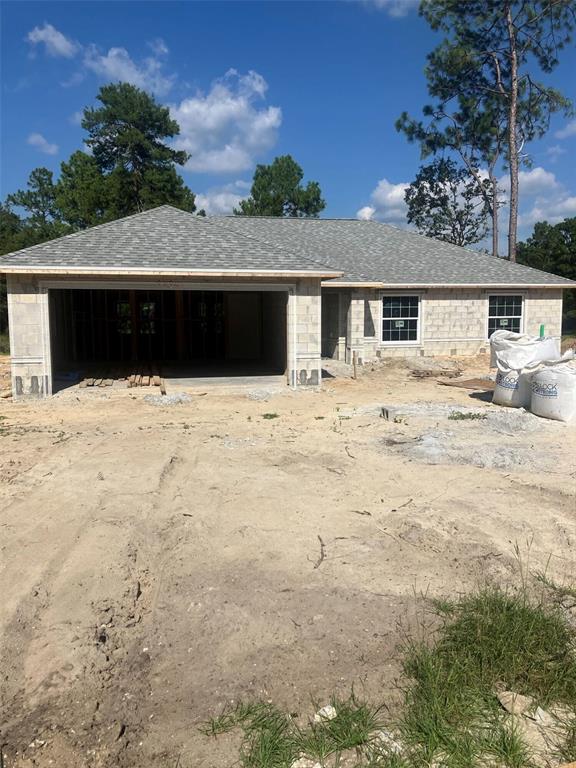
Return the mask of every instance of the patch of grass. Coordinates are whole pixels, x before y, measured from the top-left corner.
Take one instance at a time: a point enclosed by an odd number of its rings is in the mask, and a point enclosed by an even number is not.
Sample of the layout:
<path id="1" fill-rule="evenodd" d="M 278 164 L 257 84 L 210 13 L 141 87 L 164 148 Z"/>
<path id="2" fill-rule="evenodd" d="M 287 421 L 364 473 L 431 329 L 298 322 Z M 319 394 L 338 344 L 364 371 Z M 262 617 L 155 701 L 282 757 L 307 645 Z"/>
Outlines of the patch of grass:
<path id="1" fill-rule="evenodd" d="M 265 413 L 261 415 L 263 419 L 271 420 L 272 419 L 279 418 L 279 414 L 275 413 Z"/>
<path id="2" fill-rule="evenodd" d="M 319 722 L 311 722 L 306 728 L 300 728 L 292 718 L 269 704 L 256 702 L 247 704 L 241 703 L 232 708 L 227 708 L 216 718 L 210 721 L 202 729 L 205 734 L 217 735 L 238 727 L 243 731 L 243 739 L 240 751 L 241 764 L 247 768 L 288 768 L 300 755 L 321 761 L 332 755 L 338 755 L 347 750 L 369 745 L 382 724 L 379 714 L 381 708 L 374 708 L 360 701 L 353 694 L 347 699 L 332 698 L 331 703 L 337 714 L 332 720 L 324 719 Z M 389 766 L 382 762 L 372 762 L 374 766 Z M 383 750 L 378 756 L 382 761 L 386 756 Z"/>
<path id="3" fill-rule="evenodd" d="M 554 593 L 555 596 L 562 600 L 569 598 L 576 600 L 576 586 L 564 585 L 559 584 L 546 575 L 546 573 L 538 571 L 534 575 L 536 579 Z"/>
<path id="4" fill-rule="evenodd" d="M 384 727 L 380 715 L 382 707 L 374 708 L 359 700 L 353 694 L 346 700 L 332 698 L 330 702 L 338 714 L 331 720 L 323 719 L 318 723 L 312 722 L 306 731 L 301 732 L 299 742 L 300 752 L 310 757 L 322 760 L 329 756 L 346 750 L 360 747 L 369 743 L 375 732 Z"/>
<path id="5" fill-rule="evenodd" d="M 485 420 L 488 415 L 476 412 L 467 412 L 453 411 L 448 415 L 448 419 L 457 421 L 466 420 Z"/>
<path id="6" fill-rule="evenodd" d="M 447 765 L 458 768 L 474 764 L 474 760 L 489 755 L 506 767 L 531 766 L 531 760 L 519 734 L 504 727 L 504 713 L 495 695 L 498 686 L 531 696 L 543 707 L 553 703 L 576 706 L 576 659 L 573 651 L 574 635 L 561 612 L 552 607 L 530 603 L 524 594 L 513 595 L 491 587 L 457 601 L 439 606 L 443 621 L 434 644 L 408 642 L 405 647 L 404 670 L 408 678 L 402 728 L 404 739 L 416 748 L 424 760 L 432 760 L 443 754 Z"/>
<path id="7" fill-rule="evenodd" d="M 572 761 L 576 761 L 576 714 L 572 719 L 567 722 L 563 723 L 565 734 L 564 742 L 558 747 L 558 758 L 567 762 Z"/>
<path id="8" fill-rule="evenodd" d="M 501 707 L 495 691 L 504 688 L 533 697 L 539 705 L 553 712 L 552 705 L 562 705 L 567 713 L 576 712 L 576 635 L 559 607 L 542 602 L 530 602 L 525 589 L 517 593 L 488 587 L 455 601 L 437 600 L 433 604 L 441 624 L 429 641 L 407 639 L 403 646 L 405 680 L 403 709 L 393 725 L 393 739 L 402 745 L 399 753 L 377 733 L 388 729 L 381 707 L 370 706 L 354 697 L 330 699 L 337 716 L 299 727 L 292 717 L 265 703 L 240 704 L 226 710 L 203 729 L 214 735 L 239 727 L 243 734 L 239 763 L 246 768 L 287 768 L 301 756 L 334 766 L 349 762 L 352 751 L 355 768 L 428 768 L 433 765 L 449 768 L 535 768 L 536 761 L 517 722 Z M 558 759 L 576 760 L 576 719 L 569 714 L 563 726 L 563 743 L 557 746 Z"/>

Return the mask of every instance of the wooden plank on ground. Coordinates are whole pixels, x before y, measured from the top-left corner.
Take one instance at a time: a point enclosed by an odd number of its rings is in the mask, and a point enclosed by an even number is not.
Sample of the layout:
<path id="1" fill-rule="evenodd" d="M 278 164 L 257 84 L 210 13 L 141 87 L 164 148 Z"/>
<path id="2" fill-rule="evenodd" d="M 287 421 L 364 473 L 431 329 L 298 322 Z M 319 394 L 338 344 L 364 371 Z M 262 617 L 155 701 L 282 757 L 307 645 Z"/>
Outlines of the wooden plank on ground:
<path id="1" fill-rule="evenodd" d="M 80 388 L 84 388 L 87 387 L 87 379 L 84 379 L 80 381 L 79 386 Z"/>
<path id="2" fill-rule="evenodd" d="M 113 380 L 114 381 L 112 378 L 107 378 L 109 379 L 104 379 L 101 386 L 105 386 L 105 387 L 114 385 L 113 384 Z"/>
<path id="3" fill-rule="evenodd" d="M 137 387 L 141 386 L 142 382 L 142 375 L 140 374 L 138 374 L 135 379 L 135 386 Z"/>
<path id="4" fill-rule="evenodd" d="M 446 386 L 475 390 L 488 391 L 493 391 L 495 388 L 495 382 L 487 379 L 473 378 L 475 379 L 459 380 L 437 380 L 437 383 Z"/>
<path id="5" fill-rule="evenodd" d="M 102 378 L 98 378 L 93 380 L 93 386 L 101 386 L 103 380 Z"/>
<path id="6" fill-rule="evenodd" d="M 148 375 L 143 375 L 142 378 L 142 386 L 150 386 L 150 376 Z"/>
<path id="7" fill-rule="evenodd" d="M 152 382 L 154 386 L 161 386 L 161 380 L 159 375 L 154 375 L 152 379 Z"/>
<path id="8" fill-rule="evenodd" d="M 131 374 L 128 378 L 128 387 L 134 387 L 135 385 L 136 374 Z"/>
<path id="9" fill-rule="evenodd" d="M 96 381 L 92 378 L 87 378 L 86 380 L 85 378 L 86 386 L 89 387 L 94 386 L 94 381 Z"/>

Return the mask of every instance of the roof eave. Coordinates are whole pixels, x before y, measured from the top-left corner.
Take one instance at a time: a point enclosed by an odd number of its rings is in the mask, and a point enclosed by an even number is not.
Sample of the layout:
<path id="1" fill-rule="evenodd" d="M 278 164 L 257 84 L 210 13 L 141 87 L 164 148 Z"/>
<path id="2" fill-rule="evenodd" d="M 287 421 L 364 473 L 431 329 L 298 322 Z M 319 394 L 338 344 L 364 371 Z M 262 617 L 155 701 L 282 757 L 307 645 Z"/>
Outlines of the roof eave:
<path id="1" fill-rule="evenodd" d="M 474 288 L 511 289 L 519 290 L 527 288 L 554 289 L 562 288 L 567 290 L 576 288 L 576 281 L 553 283 L 493 283 L 489 282 L 479 283 L 392 283 L 357 281 L 341 281 L 337 282 L 327 281 L 322 281 L 322 287 L 357 288 L 366 288 L 387 289 L 391 290 L 398 289 L 418 289 L 439 288 L 450 289 L 465 288 L 469 289 Z"/>
<path id="2" fill-rule="evenodd" d="M 247 277 L 310 278 L 337 278 L 344 274 L 340 271 L 316 270 L 223 270 L 154 269 L 138 268 L 109 268 L 79 267 L 20 266 L 7 266 L 0 264 L 0 274 L 58 275 L 73 276 L 78 275 L 87 276 L 128 276 L 137 277 L 141 276 L 170 277 L 196 277 L 203 278 L 212 277 L 216 278 Z"/>

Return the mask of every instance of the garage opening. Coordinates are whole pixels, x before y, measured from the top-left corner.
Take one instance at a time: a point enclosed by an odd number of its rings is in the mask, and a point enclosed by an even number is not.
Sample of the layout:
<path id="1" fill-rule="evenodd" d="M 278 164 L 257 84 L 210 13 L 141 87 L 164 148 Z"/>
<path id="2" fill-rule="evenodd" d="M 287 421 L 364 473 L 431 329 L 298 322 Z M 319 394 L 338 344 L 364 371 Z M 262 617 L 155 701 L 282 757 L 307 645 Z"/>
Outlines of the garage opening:
<path id="1" fill-rule="evenodd" d="M 117 376 L 134 369 L 169 378 L 197 378 L 283 375 L 286 371 L 287 351 L 287 291 L 270 291 L 58 289 L 50 291 L 50 321 L 53 376 L 57 380 L 89 375 Z"/>

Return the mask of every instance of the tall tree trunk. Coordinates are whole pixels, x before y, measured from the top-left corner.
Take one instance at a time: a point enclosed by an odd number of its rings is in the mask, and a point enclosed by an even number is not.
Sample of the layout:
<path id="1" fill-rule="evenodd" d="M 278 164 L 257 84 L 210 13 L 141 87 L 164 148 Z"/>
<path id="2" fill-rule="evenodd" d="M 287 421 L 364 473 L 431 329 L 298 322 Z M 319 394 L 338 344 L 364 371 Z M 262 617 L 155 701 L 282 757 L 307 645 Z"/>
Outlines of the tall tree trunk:
<path id="1" fill-rule="evenodd" d="M 491 186 L 491 206 L 492 228 L 492 256 L 497 258 L 499 254 L 499 223 L 498 200 L 498 181 L 492 169 L 491 169 L 489 177 Z"/>
<path id="2" fill-rule="evenodd" d="M 518 173 L 519 163 L 517 141 L 517 112 L 518 90 L 518 67 L 516 41 L 516 37 L 512 15 L 511 3 L 507 3 L 506 15 L 509 43 L 510 75 L 509 109 L 508 118 L 508 139 L 509 161 L 510 191 L 509 211 L 508 256 L 510 261 L 516 262 L 517 223 L 518 215 Z"/>

